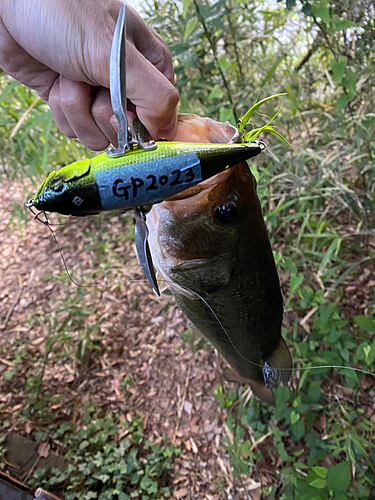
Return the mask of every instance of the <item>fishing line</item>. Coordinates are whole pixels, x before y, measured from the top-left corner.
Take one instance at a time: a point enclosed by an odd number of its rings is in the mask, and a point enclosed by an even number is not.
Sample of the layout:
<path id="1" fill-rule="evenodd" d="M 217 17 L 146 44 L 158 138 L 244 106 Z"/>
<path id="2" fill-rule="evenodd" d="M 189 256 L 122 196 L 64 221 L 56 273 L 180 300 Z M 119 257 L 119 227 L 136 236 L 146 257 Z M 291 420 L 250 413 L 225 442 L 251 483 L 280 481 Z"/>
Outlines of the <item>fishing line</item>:
<path id="1" fill-rule="evenodd" d="M 51 233 L 63 263 L 66 273 L 70 280 L 75 286 L 80 287 L 96 289 L 105 288 L 111 288 L 108 286 L 101 286 L 97 284 L 91 285 L 86 285 L 76 282 L 71 275 L 69 270 L 60 245 L 48 219 L 47 214 L 43 211 L 36 214 L 30 206 L 29 209 L 33 214 L 35 219 L 41 222 L 45 226 L 47 226 Z M 255 362 L 243 356 L 236 346 L 217 315 L 210 305 L 200 294 L 189 288 L 180 284 L 176 284 L 180 287 L 195 295 L 203 303 L 213 316 L 226 336 L 236 353 L 245 361 L 256 367 L 263 368 L 263 365 Z M 328 369 L 345 369 L 361 373 L 375 377 L 375 373 L 354 367 L 341 365 L 318 365 L 320 366 L 300 367 L 297 369 L 303 371 L 309 370 Z M 293 372 L 295 368 L 277 368 L 278 371 L 282 371 Z M 145 279 L 139 279 L 135 280 L 128 280 L 128 282 L 141 282 L 148 281 Z M 172 286 L 175 284 L 174 283 L 165 279 L 160 280 Z M 40 214 L 44 214 L 45 220 L 40 219 Z M 55 224 L 59 226 L 63 224 Z"/>
<path id="2" fill-rule="evenodd" d="M 99 290 L 102 289 L 108 289 L 112 287 L 109 285 L 101 285 L 97 283 L 91 285 L 87 285 L 78 282 L 73 278 L 69 269 L 61 247 L 59 243 L 55 233 L 52 228 L 47 216 L 46 212 L 42 211 L 36 214 L 32 209 L 32 207 L 28 207 L 32 213 L 35 219 L 42 223 L 44 226 L 48 227 L 49 231 L 50 231 L 58 251 L 61 257 L 65 271 L 67 275 L 70 280 L 75 286 L 80 287 Z M 129 279 L 126 281 L 130 283 L 143 282 L 148 282 L 148 279 Z M 43 220 L 39 217 L 42 213 L 46 220 Z M 55 225 L 65 225 L 65 223 L 60 223 L 58 224 L 52 224 Z M 161 280 L 168 283 L 170 283 L 165 280 Z M 186 288 L 193 293 L 193 291 Z"/>
<path id="3" fill-rule="evenodd" d="M 46 212 L 43 211 L 36 213 L 33 211 L 32 206 L 27 206 L 27 207 L 31 212 L 36 220 L 40 221 L 43 225 L 48 226 L 61 226 L 66 224 L 64 222 L 56 223 L 51 223 L 48 219 Z M 44 222 L 39 216 L 41 214 L 43 214 L 45 218 Z"/>
<path id="4" fill-rule="evenodd" d="M 97 289 L 102 288 L 110 288 L 107 286 L 89 285 L 85 285 L 81 283 L 76 282 L 73 278 L 68 268 L 67 263 L 64 256 L 60 245 L 48 219 L 47 214 L 43 211 L 36 214 L 32 209 L 32 207 L 28 207 L 33 214 L 35 219 L 42 223 L 44 226 L 48 227 L 49 231 L 51 232 L 52 236 L 57 248 L 62 260 L 66 273 L 70 280 L 75 286 L 80 287 Z M 43 214 L 46 220 L 42 220 L 39 216 Z M 64 225 L 64 223 L 54 224 L 55 225 Z"/>
<path id="5" fill-rule="evenodd" d="M 208 308 L 223 331 L 238 355 L 244 360 L 248 362 L 257 367 L 263 368 L 263 365 L 254 362 L 248 359 L 241 354 L 232 340 L 230 336 L 227 332 L 224 326 L 213 309 L 207 301 L 196 292 L 182 285 L 177 285 L 182 287 L 196 295 L 204 304 Z M 375 376 L 375 374 L 371 372 L 361 369 L 352 367 L 337 365 L 319 365 L 321 366 L 303 367 L 298 368 L 298 370 L 302 370 L 325 369 L 330 368 L 347 369 Z M 294 368 L 278 368 L 278 371 L 284 371 L 293 372 Z M 167 283 L 169 281 L 165 280 Z"/>
<path id="6" fill-rule="evenodd" d="M 78 287 L 91 288 L 100 288 L 95 286 L 89 285 L 84 285 L 79 283 L 74 280 L 70 273 L 69 269 L 68 269 L 66 261 L 62 252 L 62 250 L 54 232 L 48 223 L 47 226 L 49 229 L 51 233 L 56 245 L 63 262 L 64 267 L 67 274 L 71 282 Z"/>

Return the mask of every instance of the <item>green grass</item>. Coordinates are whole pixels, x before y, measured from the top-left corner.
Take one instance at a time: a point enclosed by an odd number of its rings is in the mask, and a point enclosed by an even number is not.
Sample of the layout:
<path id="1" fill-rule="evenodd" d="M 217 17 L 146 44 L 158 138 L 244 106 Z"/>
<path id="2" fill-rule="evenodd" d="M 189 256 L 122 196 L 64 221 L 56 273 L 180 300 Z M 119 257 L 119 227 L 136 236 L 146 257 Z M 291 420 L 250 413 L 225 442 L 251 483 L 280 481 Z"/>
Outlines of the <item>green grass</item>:
<path id="1" fill-rule="evenodd" d="M 65 500 L 85 500 L 90 499 L 111 500 L 116 497 L 120 500 L 140 499 L 138 500 L 165 499 L 171 498 L 171 491 L 167 484 L 174 456 L 179 455 L 179 449 L 152 442 L 144 438 L 142 427 L 142 414 L 130 421 L 120 421 L 121 415 L 109 414 L 100 418 L 92 404 L 87 402 L 83 425 L 79 429 L 65 421 L 59 427 L 55 424 L 48 426 L 55 446 L 67 450 L 65 456 L 67 466 L 65 471 L 54 470 L 52 475 L 42 468 L 36 471 L 33 478 L 33 485 L 55 490 L 63 487 Z"/>

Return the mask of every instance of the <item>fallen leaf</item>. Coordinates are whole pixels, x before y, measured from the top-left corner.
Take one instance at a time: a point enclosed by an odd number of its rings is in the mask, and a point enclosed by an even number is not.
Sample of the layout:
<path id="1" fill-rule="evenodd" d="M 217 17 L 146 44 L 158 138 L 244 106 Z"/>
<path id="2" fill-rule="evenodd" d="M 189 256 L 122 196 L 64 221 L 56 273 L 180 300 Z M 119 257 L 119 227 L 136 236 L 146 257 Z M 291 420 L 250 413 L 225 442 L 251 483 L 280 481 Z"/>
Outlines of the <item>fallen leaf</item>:
<path id="1" fill-rule="evenodd" d="M 191 402 L 185 401 L 184 404 L 184 409 L 187 414 L 190 415 L 192 411 L 193 406 Z"/>
<path id="2" fill-rule="evenodd" d="M 375 383 L 375 381 L 373 377 L 369 376 L 364 376 L 366 377 L 361 377 L 360 381 L 360 385 L 363 390 L 367 390 L 371 388 Z"/>
<path id="3" fill-rule="evenodd" d="M 14 363 L 7 360 L 3 358 L 0 358 L 0 362 L 10 367 L 14 366 Z"/>
<path id="4" fill-rule="evenodd" d="M 177 498 L 182 498 L 186 496 L 187 496 L 188 492 L 189 491 L 185 488 L 183 488 L 175 492 L 176 499 Z"/>
<path id="5" fill-rule="evenodd" d="M 192 449 L 193 453 L 198 454 L 198 448 L 194 440 L 192 439 L 194 438 L 190 438 L 191 443 L 192 447 Z"/>
<path id="6" fill-rule="evenodd" d="M 43 442 L 39 445 L 38 452 L 39 456 L 42 458 L 47 458 L 49 454 L 50 447 L 49 443 Z"/>

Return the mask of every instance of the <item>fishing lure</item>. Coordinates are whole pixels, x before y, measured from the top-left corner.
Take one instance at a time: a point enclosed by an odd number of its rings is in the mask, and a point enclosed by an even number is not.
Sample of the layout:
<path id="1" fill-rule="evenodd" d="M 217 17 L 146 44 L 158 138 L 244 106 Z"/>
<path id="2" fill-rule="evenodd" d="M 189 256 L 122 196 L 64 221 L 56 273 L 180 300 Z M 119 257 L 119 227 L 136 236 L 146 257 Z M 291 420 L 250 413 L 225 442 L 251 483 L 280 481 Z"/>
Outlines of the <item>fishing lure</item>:
<path id="1" fill-rule="evenodd" d="M 159 142 L 156 149 L 151 151 L 138 148 L 129 151 L 123 156 L 111 157 L 104 153 L 93 158 L 77 161 L 56 171 L 50 173 L 38 189 L 33 199 L 27 202 L 26 206 L 35 208 L 40 211 L 56 212 L 65 215 L 81 216 L 116 209 L 134 209 L 141 206 L 157 203 L 190 187 L 230 167 L 259 154 L 265 147 L 262 142 L 245 144 L 204 144 L 172 142 Z"/>

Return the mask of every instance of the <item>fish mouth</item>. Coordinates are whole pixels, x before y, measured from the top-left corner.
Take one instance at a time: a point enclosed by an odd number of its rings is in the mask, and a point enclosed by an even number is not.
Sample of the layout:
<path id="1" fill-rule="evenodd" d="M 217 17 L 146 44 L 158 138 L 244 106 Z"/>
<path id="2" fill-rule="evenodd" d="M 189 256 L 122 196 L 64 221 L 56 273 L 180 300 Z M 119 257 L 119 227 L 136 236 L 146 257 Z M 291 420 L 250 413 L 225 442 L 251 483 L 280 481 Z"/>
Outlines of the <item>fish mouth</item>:
<path id="1" fill-rule="evenodd" d="M 231 182 L 231 179 L 244 178 L 244 171 L 248 176 L 250 172 L 247 162 L 243 162 L 229 168 L 224 171 L 182 192 L 167 198 L 161 203 L 154 207 L 156 211 L 165 209 L 164 216 L 169 213 L 171 219 L 175 219 L 185 223 L 192 222 L 208 209 L 210 213 L 208 217 L 212 219 L 213 215 L 213 211 L 219 203 L 224 203 L 224 201 L 236 201 L 233 197 L 227 199 L 227 191 L 225 187 Z M 232 184 L 237 184 L 233 180 Z M 222 189 L 218 186 L 224 186 Z"/>
<path id="2" fill-rule="evenodd" d="M 202 118 L 192 114 L 178 113 L 178 123 L 179 125 L 176 138 L 175 140 L 186 142 L 187 136 L 192 142 L 219 143 L 227 143 L 231 144 L 240 142 L 240 135 L 238 129 L 232 125 L 227 121 L 224 123 L 218 122 L 210 118 Z"/>

